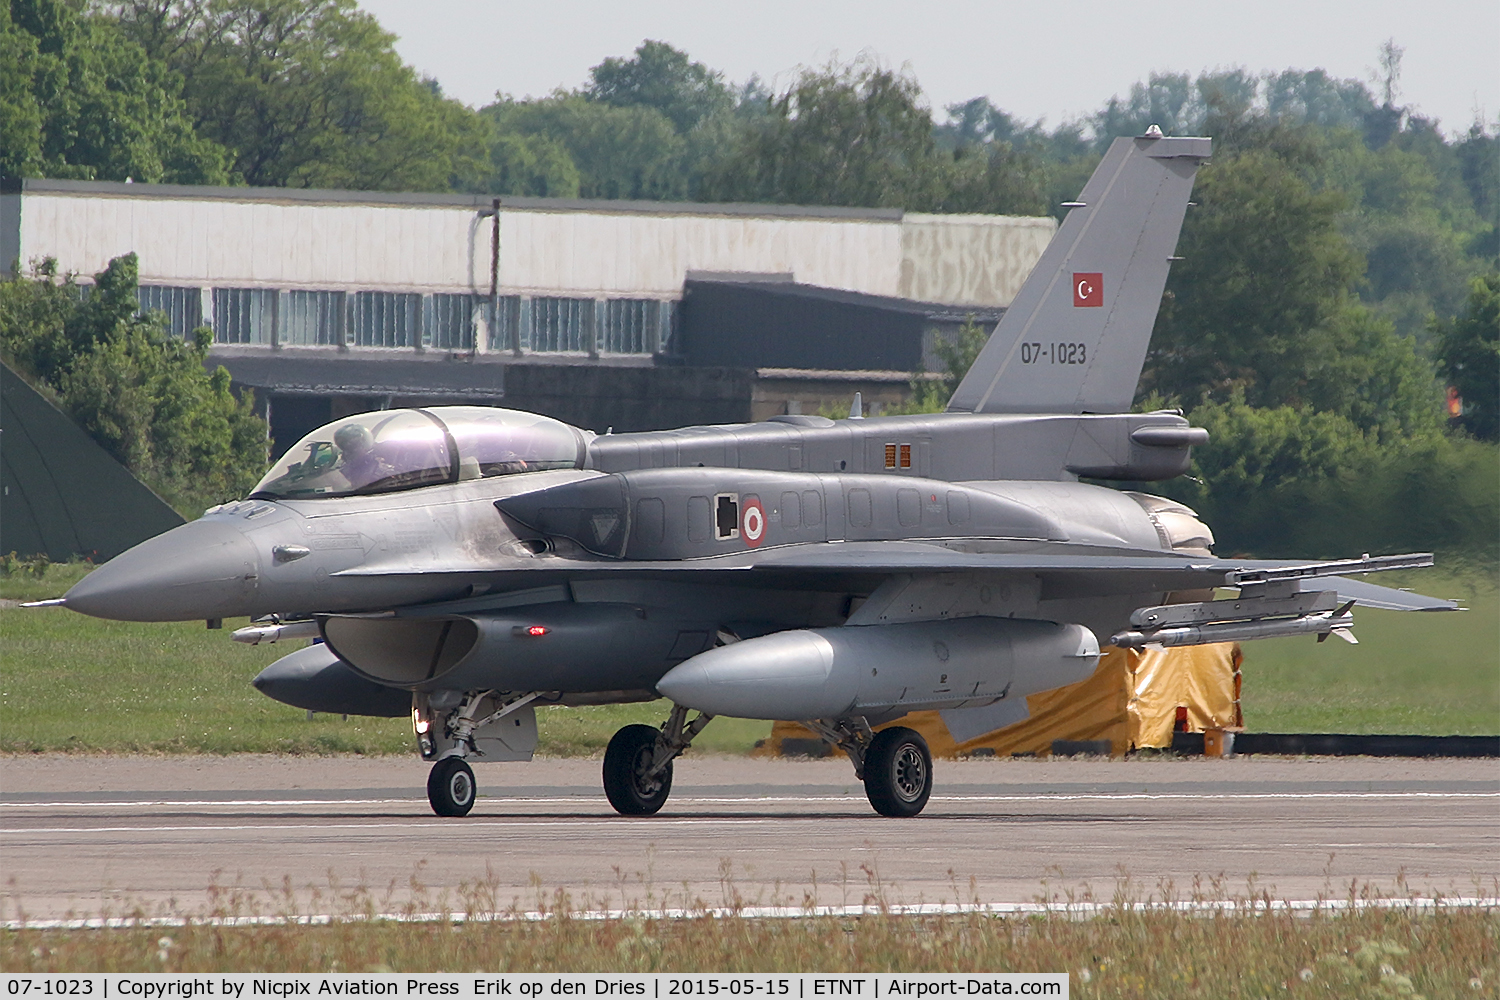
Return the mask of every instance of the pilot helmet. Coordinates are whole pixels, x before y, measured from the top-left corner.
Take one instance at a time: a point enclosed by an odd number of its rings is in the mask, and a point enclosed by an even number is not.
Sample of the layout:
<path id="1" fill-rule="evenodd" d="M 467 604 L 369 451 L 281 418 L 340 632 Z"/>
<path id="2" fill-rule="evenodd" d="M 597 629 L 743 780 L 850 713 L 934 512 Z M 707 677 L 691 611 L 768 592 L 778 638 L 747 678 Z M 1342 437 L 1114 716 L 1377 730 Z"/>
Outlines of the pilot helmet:
<path id="1" fill-rule="evenodd" d="M 373 436 L 370 430 L 362 424 L 356 423 L 350 423 L 342 426 L 334 433 L 334 442 L 338 449 L 347 455 L 353 456 L 363 454 L 371 450 L 374 444 Z"/>

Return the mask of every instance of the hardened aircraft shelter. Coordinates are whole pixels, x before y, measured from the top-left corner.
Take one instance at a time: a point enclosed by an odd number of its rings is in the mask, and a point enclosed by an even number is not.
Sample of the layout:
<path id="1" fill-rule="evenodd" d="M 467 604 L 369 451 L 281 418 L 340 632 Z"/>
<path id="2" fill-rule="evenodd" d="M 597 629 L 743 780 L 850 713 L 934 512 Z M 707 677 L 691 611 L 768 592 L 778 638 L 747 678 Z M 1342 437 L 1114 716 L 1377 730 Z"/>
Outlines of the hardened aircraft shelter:
<path id="1" fill-rule="evenodd" d="M 143 308 L 161 310 L 178 336 L 205 325 L 215 332 L 212 359 L 257 394 L 279 442 L 350 411 L 421 402 L 482 402 L 534 410 L 604 432 L 747 420 L 844 405 L 859 391 L 872 411 L 905 398 L 912 371 L 940 368 L 932 344 L 969 321 L 993 327 L 1055 231 L 1053 218 L 913 214 L 898 210 L 501 198 L 479 196 L 24 180 L 0 190 L 0 266 L 27 267 L 46 257 L 85 280 L 121 253 L 138 254 Z"/>

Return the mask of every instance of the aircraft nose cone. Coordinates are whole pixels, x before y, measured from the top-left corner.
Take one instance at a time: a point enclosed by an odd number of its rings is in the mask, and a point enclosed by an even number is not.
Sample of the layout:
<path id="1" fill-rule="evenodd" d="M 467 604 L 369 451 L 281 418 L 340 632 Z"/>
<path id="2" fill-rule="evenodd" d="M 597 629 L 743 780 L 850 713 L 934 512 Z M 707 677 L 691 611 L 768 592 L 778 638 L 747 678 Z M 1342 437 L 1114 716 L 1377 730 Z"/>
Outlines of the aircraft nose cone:
<path id="1" fill-rule="evenodd" d="M 69 590 L 64 599 L 66 607 L 95 617 L 134 621 L 169 621 L 231 617 L 249 613 L 259 578 L 259 561 L 254 545 L 238 528 L 219 520 L 201 520 L 182 525 L 134 547 L 102 565 Z"/>

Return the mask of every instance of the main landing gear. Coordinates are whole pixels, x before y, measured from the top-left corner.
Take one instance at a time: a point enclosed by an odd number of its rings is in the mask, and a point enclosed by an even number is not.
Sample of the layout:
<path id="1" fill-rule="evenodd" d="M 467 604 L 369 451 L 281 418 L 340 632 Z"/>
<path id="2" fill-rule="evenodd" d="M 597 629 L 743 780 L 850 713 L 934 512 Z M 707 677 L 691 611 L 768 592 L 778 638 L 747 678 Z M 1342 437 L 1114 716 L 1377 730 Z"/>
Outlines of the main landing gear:
<path id="1" fill-rule="evenodd" d="M 701 712 L 691 723 L 687 722 L 688 709 L 674 704 L 670 717 L 660 730 L 639 724 L 624 727 L 613 736 L 607 747 L 603 765 L 603 783 L 606 796 L 614 809 L 622 815 L 635 816 L 655 814 L 665 804 L 671 789 L 674 759 L 683 752 L 714 716 Z"/>
<path id="2" fill-rule="evenodd" d="M 930 798 L 932 787 L 932 758 L 926 742 L 920 733 L 905 727 L 893 727 L 874 733 L 864 718 L 832 720 L 809 720 L 802 723 L 828 742 L 844 750 L 854 764 L 856 776 L 863 781 L 869 802 L 879 815 L 893 817 L 914 817 L 922 811 Z"/>

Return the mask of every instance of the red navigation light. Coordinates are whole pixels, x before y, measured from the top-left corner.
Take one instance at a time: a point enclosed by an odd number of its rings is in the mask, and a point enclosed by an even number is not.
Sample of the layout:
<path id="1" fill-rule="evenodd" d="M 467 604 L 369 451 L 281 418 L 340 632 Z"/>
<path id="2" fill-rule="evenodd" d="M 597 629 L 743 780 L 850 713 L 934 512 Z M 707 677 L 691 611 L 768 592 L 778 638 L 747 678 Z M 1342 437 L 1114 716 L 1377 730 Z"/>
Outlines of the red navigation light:
<path id="1" fill-rule="evenodd" d="M 534 637 L 538 637 L 546 635 L 549 630 L 546 626 L 534 625 L 526 629 L 527 634 Z"/>

